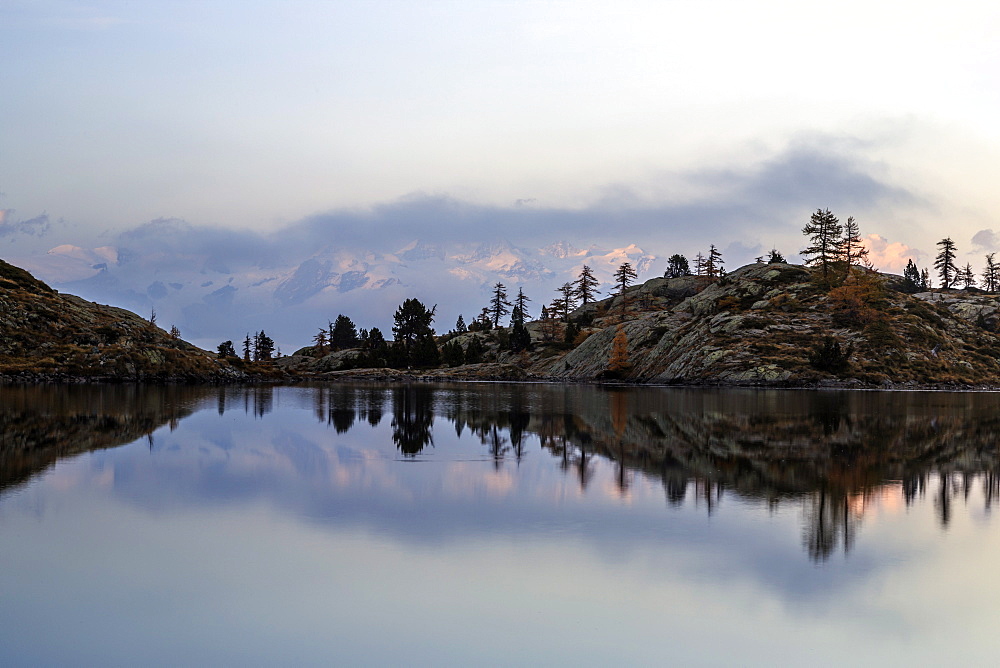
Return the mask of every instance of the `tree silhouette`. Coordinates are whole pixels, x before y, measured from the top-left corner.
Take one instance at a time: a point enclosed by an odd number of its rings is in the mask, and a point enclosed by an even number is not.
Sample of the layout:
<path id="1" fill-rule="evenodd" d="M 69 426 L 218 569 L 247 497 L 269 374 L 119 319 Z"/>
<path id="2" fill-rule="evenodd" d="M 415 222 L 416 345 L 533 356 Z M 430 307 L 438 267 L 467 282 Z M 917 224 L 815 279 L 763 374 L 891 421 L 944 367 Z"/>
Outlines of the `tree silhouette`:
<path id="1" fill-rule="evenodd" d="M 958 272 L 957 268 L 954 262 L 956 255 L 956 248 L 954 243 L 949 237 L 938 242 L 937 246 L 941 249 L 935 259 L 934 263 L 934 267 L 938 270 L 938 274 L 941 280 L 941 287 L 944 289 L 950 289 L 954 283 L 955 277 Z"/>
<path id="2" fill-rule="evenodd" d="M 510 313 L 511 304 L 507 297 L 506 287 L 498 281 L 493 288 L 493 295 L 490 301 L 489 310 L 491 315 L 493 328 L 497 328 L 503 316 Z"/>
<path id="3" fill-rule="evenodd" d="M 806 260 L 807 265 L 820 267 L 822 277 L 825 282 L 830 282 L 830 272 L 836 262 L 842 260 L 842 247 L 843 227 L 829 209 L 823 210 L 817 209 L 803 229 L 803 234 L 810 238 L 811 245 L 799 252 Z"/>
<path id="4" fill-rule="evenodd" d="M 922 286 L 921 274 L 912 259 L 909 259 L 903 273 L 903 280 L 902 289 L 904 292 L 912 294 L 920 291 Z"/>
<path id="5" fill-rule="evenodd" d="M 780 263 L 785 263 L 786 261 L 783 255 L 776 249 L 772 248 L 769 253 L 767 257 L 767 264 Z"/>
<path id="6" fill-rule="evenodd" d="M 575 288 L 574 295 L 585 305 L 594 300 L 595 296 L 600 292 L 597 288 L 599 282 L 593 274 L 592 270 L 588 265 L 584 265 L 577 280 L 574 282 Z"/>
<path id="7" fill-rule="evenodd" d="M 995 253 L 990 253 L 985 256 L 986 264 L 982 275 L 983 283 L 982 281 L 983 289 L 990 293 L 996 293 L 1000 288 L 1000 266 L 994 260 Z"/>
<path id="8" fill-rule="evenodd" d="M 333 351 L 355 348 L 358 344 L 358 336 L 355 325 L 351 319 L 345 315 L 339 314 L 334 324 L 330 326 L 329 345 Z"/>
<path id="9" fill-rule="evenodd" d="M 705 274 L 710 277 L 722 276 L 724 273 L 722 255 L 713 243 L 710 247 L 708 256 L 705 259 Z"/>
<path id="10" fill-rule="evenodd" d="M 217 351 L 219 357 L 237 357 L 236 352 L 232 340 L 228 340 L 223 342 L 218 346 Z"/>
<path id="11" fill-rule="evenodd" d="M 631 283 L 637 278 L 637 274 L 629 262 L 623 262 L 615 273 L 614 277 L 616 284 L 617 290 L 616 294 L 623 296 Z"/>
<path id="12" fill-rule="evenodd" d="M 669 278 L 676 278 L 691 275 L 691 272 L 688 261 L 684 255 L 678 254 L 674 254 L 669 257 L 666 272 L 665 270 L 664 277 Z"/>

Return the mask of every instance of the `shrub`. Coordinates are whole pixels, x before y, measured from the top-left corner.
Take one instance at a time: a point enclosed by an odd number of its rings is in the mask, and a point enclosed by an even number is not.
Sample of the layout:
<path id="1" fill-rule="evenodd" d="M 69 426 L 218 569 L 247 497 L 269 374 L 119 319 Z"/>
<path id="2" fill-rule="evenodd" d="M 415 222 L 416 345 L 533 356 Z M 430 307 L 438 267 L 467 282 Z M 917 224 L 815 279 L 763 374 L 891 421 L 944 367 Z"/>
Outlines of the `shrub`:
<path id="1" fill-rule="evenodd" d="M 842 346 L 836 338 L 831 336 L 825 336 L 820 344 L 815 347 L 809 357 L 810 365 L 817 370 L 838 374 L 846 372 L 850 366 L 849 358 L 853 351 L 853 345 Z"/>

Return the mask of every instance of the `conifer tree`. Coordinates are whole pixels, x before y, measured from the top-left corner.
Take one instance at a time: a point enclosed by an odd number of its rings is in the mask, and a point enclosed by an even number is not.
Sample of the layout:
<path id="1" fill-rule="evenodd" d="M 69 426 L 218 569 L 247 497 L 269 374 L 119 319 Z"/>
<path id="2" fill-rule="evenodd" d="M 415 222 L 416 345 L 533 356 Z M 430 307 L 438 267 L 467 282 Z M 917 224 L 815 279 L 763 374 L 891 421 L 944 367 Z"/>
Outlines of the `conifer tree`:
<path id="1" fill-rule="evenodd" d="M 456 322 L 455 331 L 458 333 L 464 333 L 468 331 L 468 329 L 462 314 L 460 314 Z"/>
<path id="2" fill-rule="evenodd" d="M 994 260 L 995 253 L 990 253 L 985 256 L 986 264 L 982 275 L 983 281 L 982 285 L 985 290 L 990 293 L 996 293 L 1000 288 L 1000 266 Z"/>
<path id="3" fill-rule="evenodd" d="M 941 249 L 935 259 L 934 265 L 938 272 L 941 282 L 941 287 L 946 290 L 953 286 L 958 269 L 954 263 L 956 255 L 956 248 L 954 243 L 949 237 L 941 240 L 937 244 Z"/>
<path id="4" fill-rule="evenodd" d="M 532 301 L 523 293 L 523 289 L 519 287 L 517 296 L 515 298 L 514 303 L 514 307 L 520 311 L 520 318 L 523 325 L 523 322 L 531 320 L 530 316 L 527 309 L 527 302 Z"/>
<path id="5" fill-rule="evenodd" d="M 627 336 L 621 323 L 616 327 L 616 333 L 613 341 L 607 369 L 614 374 L 620 373 L 629 367 L 629 362 L 627 344 Z"/>
<path id="6" fill-rule="evenodd" d="M 599 282 L 593 274 L 592 270 L 588 265 L 584 265 L 579 276 L 574 283 L 575 287 L 574 295 L 585 305 L 594 300 L 596 295 L 600 292 L 597 288 Z"/>
<path id="7" fill-rule="evenodd" d="M 903 273 L 903 283 L 902 288 L 904 292 L 912 294 L 920 291 L 922 287 L 922 281 L 920 272 L 911 258 L 909 259 Z"/>
<path id="8" fill-rule="evenodd" d="M 436 308 L 427 309 L 419 300 L 412 298 L 404 301 L 394 315 L 394 325 L 392 329 L 394 334 L 397 354 L 401 359 L 396 362 L 410 366 L 426 367 L 439 365 L 439 353 L 434 337 L 434 331 L 431 326 Z"/>
<path id="9" fill-rule="evenodd" d="M 921 270 L 921 290 L 924 291 L 932 289 L 932 284 L 928 269 L 925 268 Z"/>
<path id="10" fill-rule="evenodd" d="M 691 272 L 688 261 L 684 255 L 678 254 L 674 254 L 669 257 L 666 272 L 665 270 L 664 277 L 669 278 L 676 278 L 691 275 Z"/>
<path id="11" fill-rule="evenodd" d="M 489 309 L 491 315 L 493 328 L 497 328 L 503 316 L 510 313 L 511 304 L 507 297 L 506 287 L 498 281 L 493 288 L 493 295 L 490 302 Z"/>
<path id="12" fill-rule="evenodd" d="M 704 255 L 699 251 L 695 258 L 695 274 L 699 276 L 705 275 L 706 267 L 706 261 Z"/>
<path id="13" fill-rule="evenodd" d="M 785 263 L 786 261 L 783 255 L 776 249 L 772 248 L 768 255 L 767 260 L 767 264 L 780 263 Z"/>
<path id="14" fill-rule="evenodd" d="M 614 276 L 617 288 L 616 295 L 624 295 L 629 285 L 637 278 L 637 274 L 629 262 L 623 262 L 615 273 Z"/>
<path id="15" fill-rule="evenodd" d="M 720 276 L 724 274 L 722 256 L 714 244 L 710 245 L 709 253 L 705 260 L 705 274 L 710 277 Z"/>
<path id="16" fill-rule="evenodd" d="M 221 343 L 217 348 L 218 356 L 223 358 L 228 357 L 236 357 L 236 352 L 232 340 L 228 340 Z"/>
<path id="17" fill-rule="evenodd" d="M 330 329 L 329 345 L 333 351 L 349 349 L 356 347 L 358 343 L 358 337 L 354 322 L 347 316 L 339 314 Z"/>
<path id="18" fill-rule="evenodd" d="M 251 356 L 252 344 L 250 336 L 248 332 L 243 343 L 243 359 L 248 362 L 251 361 Z"/>
<path id="19" fill-rule="evenodd" d="M 569 322 L 569 314 L 577 307 L 574 289 L 572 283 L 564 283 L 558 290 L 561 297 L 553 302 L 553 306 L 559 306 L 558 312 L 564 321 Z"/>
<path id="20" fill-rule="evenodd" d="M 313 338 L 315 345 L 315 351 L 321 356 L 325 354 L 328 340 L 328 331 L 324 328 L 320 328 L 318 333 Z"/>
<path id="21" fill-rule="evenodd" d="M 976 287 L 977 281 L 971 267 L 971 263 L 968 263 L 964 268 L 960 270 L 960 279 L 957 281 L 966 289 Z"/>
<path id="22" fill-rule="evenodd" d="M 841 245 L 843 228 L 839 221 L 829 209 L 823 210 L 818 209 L 811 217 L 809 222 L 801 231 L 811 240 L 811 245 L 799 253 L 806 258 L 806 265 L 819 265 L 824 281 L 830 282 L 830 272 L 836 262 L 842 260 Z"/>
<path id="23" fill-rule="evenodd" d="M 843 237 L 841 243 L 841 250 L 843 258 L 846 261 L 848 272 L 852 266 L 867 266 L 869 251 L 863 244 L 860 234 L 859 226 L 853 217 L 849 217 L 843 227 Z"/>

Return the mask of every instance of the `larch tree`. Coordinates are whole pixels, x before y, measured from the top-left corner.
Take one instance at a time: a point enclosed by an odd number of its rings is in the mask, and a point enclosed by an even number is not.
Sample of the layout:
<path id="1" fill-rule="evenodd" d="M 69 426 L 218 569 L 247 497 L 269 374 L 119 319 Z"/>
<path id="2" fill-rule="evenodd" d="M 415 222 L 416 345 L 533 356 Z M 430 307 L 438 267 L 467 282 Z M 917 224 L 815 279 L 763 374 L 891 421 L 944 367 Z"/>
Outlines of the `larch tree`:
<path id="1" fill-rule="evenodd" d="M 941 280 L 941 287 L 946 290 L 953 286 L 958 270 L 954 262 L 956 257 L 956 247 L 953 241 L 949 237 L 941 240 L 936 244 L 940 249 L 934 263 L 934 267 L 938 270 L 938 274 Z"/>
<path id="2" fill-rule="evenodd" d="M 594 275 L 592 269 L 587 265 L 583 265 L 579 277 L 574 281 L 575 295 L 584 305 L 595 300 L 595 296 L 601 292 L 597 288 L 599 282 Z"/>
<path id="3" fill-rule="evenodd" d="M 810 245 L 799 253 L 806 258 L 805 264 L 813 266 L 819 266 L 824 281 L 829 282 L 831 270 L 837 262 L 842 259 L 841 244 L 843 236 L 843 228 L 838 219 L 829 209 L 823 210 L 818 209 L 811 216 L 809 223 L 804 226 L 802 233 L 810 239 Z"/>
<path id="4" fill-rule="evenodd" d="M 493 294 L 488 308 L 491 316 L 493 328 L 499 327 L 500 320 L 510 312 L 511 302 L 508 300 L 506 288 L 502 283 L 497 282 L 493 289 Z"/>
<path id="5" fill-rule="evenodd" d="M 617 288 L 616 294 L 623 296 L 628 288 L 637 277 L 637 273 L 629 262 L 623 262 L 614 275 Z"/>
<path id="6" fill-rule="evenodd" d="M 994 260 L 995 253 L 990 253 L 985 256 L 986 264 L 982 276 L 982 280 L 983 289 L 990 293 L 996 293 L 1000 288 L 1000 266 Z"/>
<path id="7" fill-rule="evenodd" d="M 708 255 L 705 259 L 705 275 L 712 277 L 722 276 L 724 273 L 723 264 L 724 264 L 721 253 L 714 244 L 711 244 Z"/>
<path id="8" fill-rule="evenodd" d="M 843 237 L 841 243 L 841 249 L 843 260 L 846 261 L 848 272 L 852 266 L 862 266 L 867 267 L 869 263 L 868 260 L 869 250 L 864 245 L 860 235 L 860 229 L 858 224 L 853 217 L 849 217 L 843 227 Z"/>
<path id="9" fill-rule="evenodd" d="M 621 323 L 616 327 L 616 333 L 613 340 L 608 365 L 608 370 L 613 373 L 617 374 L 622 372 L 629 368 L 628 347 L 627 336 Z"/>

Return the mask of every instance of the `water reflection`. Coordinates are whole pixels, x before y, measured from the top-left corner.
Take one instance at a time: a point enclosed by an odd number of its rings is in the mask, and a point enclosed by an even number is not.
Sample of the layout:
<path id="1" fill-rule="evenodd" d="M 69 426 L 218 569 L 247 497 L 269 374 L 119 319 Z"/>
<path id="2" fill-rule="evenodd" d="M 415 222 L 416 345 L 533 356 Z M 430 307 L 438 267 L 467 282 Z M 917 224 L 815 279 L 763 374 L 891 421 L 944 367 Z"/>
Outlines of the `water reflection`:
<path id="1" fill-rule="evenodd" d="M 427 460 L 436 456 L 434 429 L 451 431 L 490 461 L 494 472 L 515 471 L 532 452 L 544 455 L 581 494 L 589 494 L 600 464 L 611 466 L 614 493 L 626 499 L 639 479 L 661 485 L 667 507 L 697 506 L 711 516 L 727 496 L 774 510 L 789 504 L 801 508 L 803 547 L 812 560 L 823 561 L 839 550 L 852 550 L 868 510 L 893 498 L 905 506 L 930 500 L 941 527 L 946 529 L 957 511 L 975 501 L 990 511 L 1000 499 L 997 439 L 1000 429 L 1000 397 L 993 394 L 814 392 L 755 390 L 698 390 L 530 385 L 342 385 L 307 388 L 138 387 L 134 386 L 0 387 L 0 491 L 23 483 L 63 456 L 149 439 L 163 424 L 172 427 L 197 411 L 214 407 L 220 416 L 235 409 L 262 421 L 284 400 L 293 408 L 308 410 L 338 436 L 379 427 L 388 413 L 391 442 L 399 460 Z M 300 453 L 302 476 L 326 469 L 329 454 L 288 437 L 280 446 L 285 453 Z"/>

